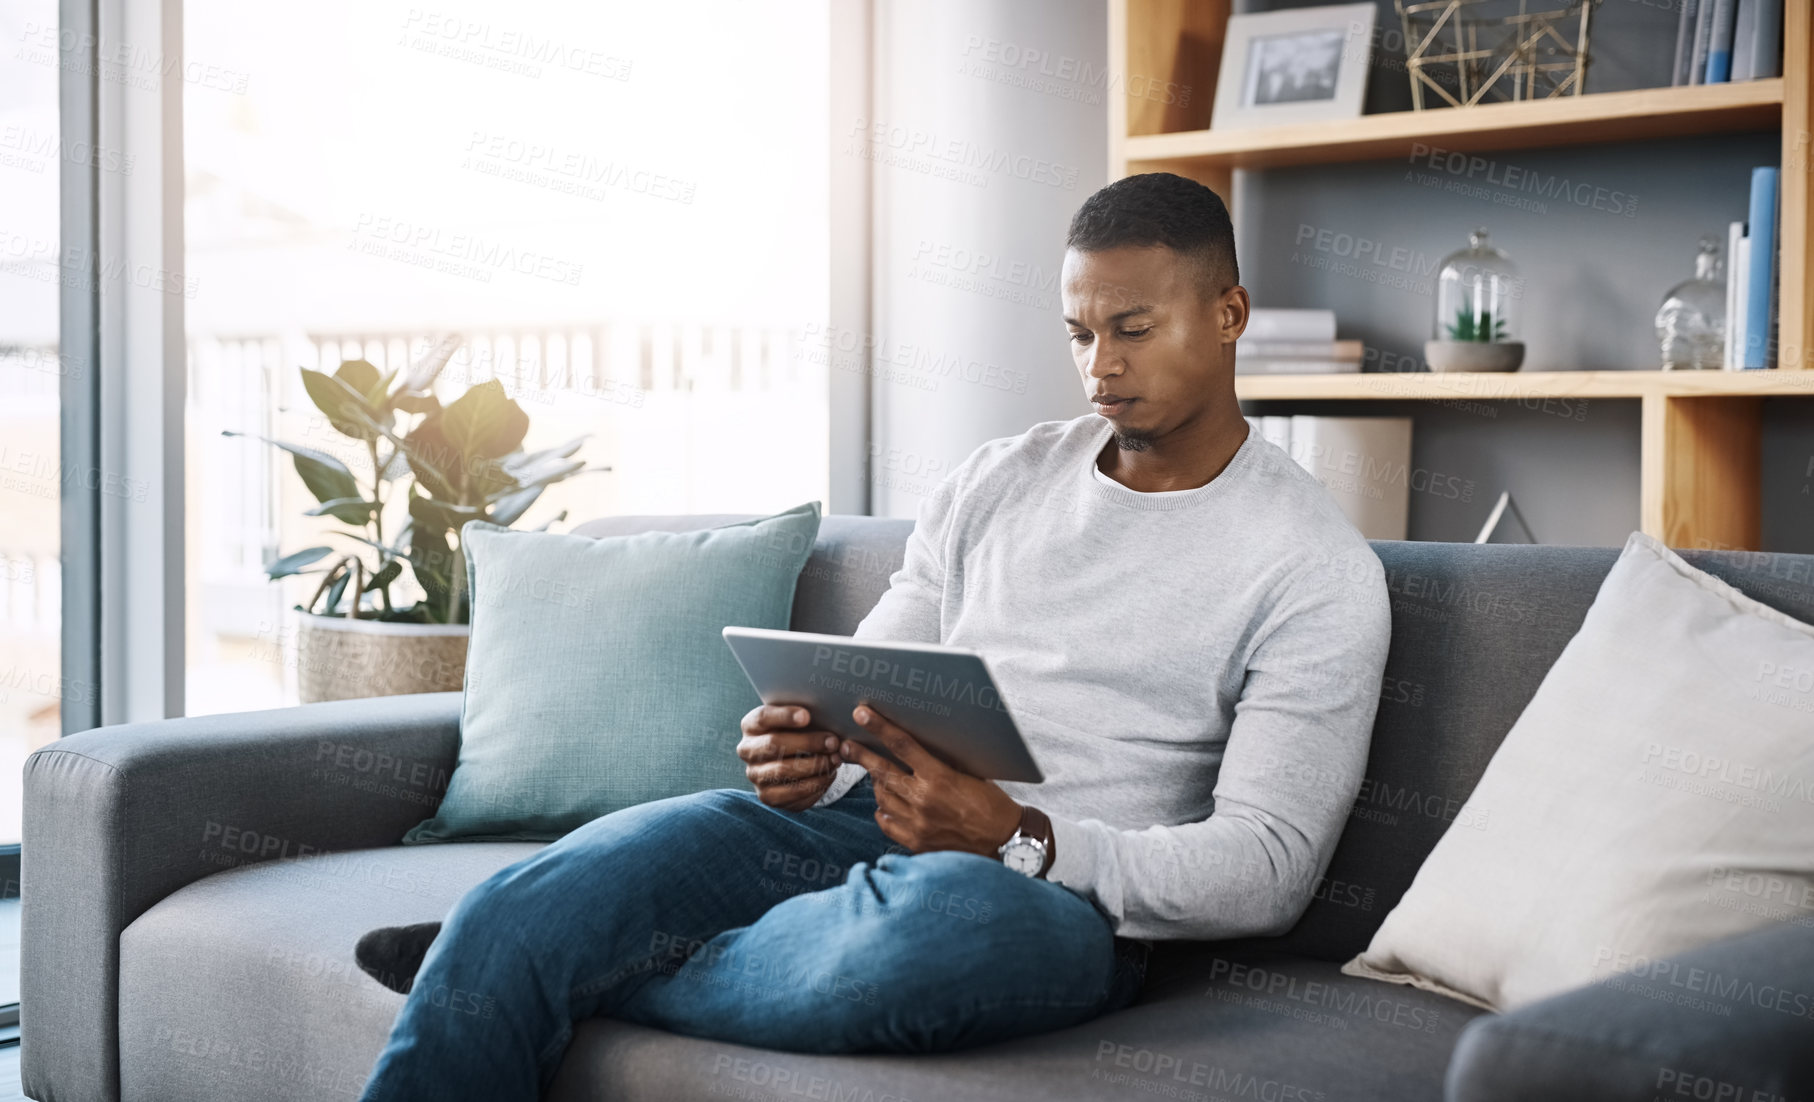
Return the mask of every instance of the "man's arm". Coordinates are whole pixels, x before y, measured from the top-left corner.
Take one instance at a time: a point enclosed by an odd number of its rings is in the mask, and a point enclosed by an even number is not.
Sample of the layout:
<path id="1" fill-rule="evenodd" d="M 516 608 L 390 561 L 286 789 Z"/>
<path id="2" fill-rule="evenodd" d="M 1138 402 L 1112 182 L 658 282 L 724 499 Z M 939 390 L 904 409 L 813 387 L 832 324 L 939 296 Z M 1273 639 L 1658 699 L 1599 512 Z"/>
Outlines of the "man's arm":
<path id="1" fill-rule="evenodd" d="M 922 503 L 908 541 L 902 566 L 891 576 L 889 587 L 853 633 L 853 638 L 936 644 L 942 642 L 942 605 L 946 571 L 945 560 L 950 521 L 961 475 L 968 466 L 968 462 L 950 473 Z M 831 785 L 813 806 L 822 807 L 839 799 L 867 773 L 863 767 L 853 762 L 842 762 Z"/>
<path id="2" fill-rule="evenodd" d="M 1216 786 L 1214 813 L 1200 822 L 1123 831 L 1096 820 L 1073 821 L 1051 814 L 1057 857 L 1046 877 L 1083 894 L 1108 914 L 1120 936 L 1159 939 L 1214 939 L 1282 934 L 1299 919 L 1331 857 L 1359 789 L 1367 758 L 1390 636 L 1390 608 L 1381 563 L 1366 545 L 1300 577 L 1252 655 Z"/>

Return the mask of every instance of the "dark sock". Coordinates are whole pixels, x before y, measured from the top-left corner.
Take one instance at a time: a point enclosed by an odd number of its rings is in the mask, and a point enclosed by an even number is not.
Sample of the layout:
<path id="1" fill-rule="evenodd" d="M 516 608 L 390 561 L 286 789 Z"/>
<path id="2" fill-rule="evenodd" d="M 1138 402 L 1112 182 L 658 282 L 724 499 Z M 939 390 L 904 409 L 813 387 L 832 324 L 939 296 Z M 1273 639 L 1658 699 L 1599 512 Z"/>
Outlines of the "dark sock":
<path id="1" fill-rule="evenodd" d="M 355 949 L 355 958 L 361 969 L 389 989 L 407 995 L 428 950 L 441 929 L 442 922 L 431 922 L 405 926 L 385 927 L 371 930 L 360 938 Z"/>

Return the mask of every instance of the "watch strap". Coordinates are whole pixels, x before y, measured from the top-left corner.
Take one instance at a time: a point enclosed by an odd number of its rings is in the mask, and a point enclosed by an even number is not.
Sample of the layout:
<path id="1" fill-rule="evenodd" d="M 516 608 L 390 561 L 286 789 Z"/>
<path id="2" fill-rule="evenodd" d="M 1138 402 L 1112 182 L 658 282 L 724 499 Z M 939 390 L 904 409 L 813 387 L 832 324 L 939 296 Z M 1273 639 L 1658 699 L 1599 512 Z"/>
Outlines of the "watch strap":
<path id="1" fill-rule="evenodd" d="M 1045 858 L 1041 868 L 1035 875 L 1039 878 L 1044 878 L 1055 862 L 1055 840 L 1049 818 L 1043 811 L 1030 805 L 1024 805 L 1018 834 L 1038 839 L 1043 843 Z"/>

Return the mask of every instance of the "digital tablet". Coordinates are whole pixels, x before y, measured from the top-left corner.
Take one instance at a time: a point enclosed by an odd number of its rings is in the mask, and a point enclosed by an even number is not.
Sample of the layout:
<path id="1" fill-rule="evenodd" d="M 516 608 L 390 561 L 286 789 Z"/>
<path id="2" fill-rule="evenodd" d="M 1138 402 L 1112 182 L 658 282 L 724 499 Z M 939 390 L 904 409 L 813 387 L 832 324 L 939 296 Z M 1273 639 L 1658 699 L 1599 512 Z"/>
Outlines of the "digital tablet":
<path id="1" fill-rule="evenodd" d="M 811 713 L 811 725 L 852 740 L 905 768 L 878 738 L 855 723 L 851 712 L 862 702 L 913 735 L 932 754 L 958 771 L 981 779 L 1036 783 L 1044 779 L 982 657 L 974 651 L 937 645 L 860 641 L 845 636 L 726 626 L 722 634 L 764 704 L 805 706 Z"/>

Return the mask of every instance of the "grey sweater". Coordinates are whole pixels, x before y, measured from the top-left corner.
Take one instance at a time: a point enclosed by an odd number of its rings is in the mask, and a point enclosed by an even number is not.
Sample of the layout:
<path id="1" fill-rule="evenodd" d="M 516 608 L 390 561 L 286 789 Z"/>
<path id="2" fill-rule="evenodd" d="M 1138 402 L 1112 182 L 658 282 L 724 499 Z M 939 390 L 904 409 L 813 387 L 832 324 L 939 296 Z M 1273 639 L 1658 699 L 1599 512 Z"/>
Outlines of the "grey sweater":
<path id="1" fill-rule="evenodd" d="M 1222 473 L 1202 488 L 1147 495 L 1098 476 L 1094 461 L 1110 438 L 1111 424 L 1092 414 L 985 443 L 926 498 L 891 586 L 855 631 L 855 637 L 948 644 L 982 652 L 1046 779 L 1042 784 L 999 783 L 1012 798 L 1042 808 L 1052 820 L 1058 857 L 1047 876 L 1095 903 L 1123 937 L 1213 939 L 1283 933 L 1301 916 L 1332 855 L 1363 775 L 1389 640 L 1390 612 L 1382 564 L 1319 483 L 1278 448 L 1251 433 Z M 848 762 L 816 806 L 836 801 L 864 774 Z"/>

